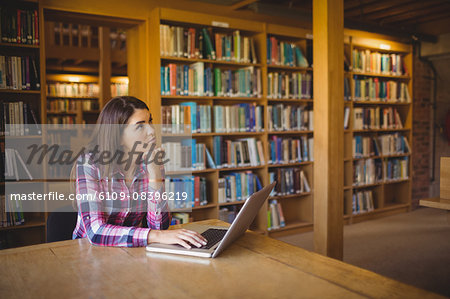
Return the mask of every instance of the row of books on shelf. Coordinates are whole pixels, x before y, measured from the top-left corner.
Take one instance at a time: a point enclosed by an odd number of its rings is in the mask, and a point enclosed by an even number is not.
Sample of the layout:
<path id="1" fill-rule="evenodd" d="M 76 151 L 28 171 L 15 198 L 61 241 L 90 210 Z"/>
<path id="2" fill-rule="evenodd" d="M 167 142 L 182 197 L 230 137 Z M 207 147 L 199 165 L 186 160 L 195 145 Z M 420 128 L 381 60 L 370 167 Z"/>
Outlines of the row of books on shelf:
<path id="1" fill-rule="evenodd" d="M 267 105 L 268 115 L 268 128 L 269 132 L 280 131 L 296 131 L 313 130 L 313 110 L 305 105 L 292 105 L 279 104 L 275 105 Z"/>
<path id="2" fill-rule="evenodd" d="M 77 123 L 76 118 L 76 116 L 69 115 L 59 116 L 50 116 L 50 114 L 47 118 L 47 124 L 55 125 L 59 125 L 58 128 L 69 128 L 73 125 Z"/>
<path id="3" fill-rule="evenodd" d="M 6 196 L 3 193 L 0 197 L 0 227 L 6 227 L 25 224 L 25 220 L 21 200 L 7 200 Z"/>
<path id="4" fill-rule="evenodd" d="M 364 72 L 377 74 L 390 75 L 394 75 L 399 76 L 409 74 L 404 63 L 403 58 L 400 54 L 385 54 L 375 51 L 354 49 L 352 55 L 353 53 L 353 72 Z"/>
<path id="5" fill-rule="evenodd" d="M 385 155 L 392 155 L 412 153 L 406 136 L 403 136 L 397 133 L 394 134 L 384 134 L 377 137 L 367 137 L 358 135 L 353 137 L 353 157 L 356 158 Z"/>
<path id="6" fill-rule="evenodd" d="M 207 185 L 206 178 L 198 176 L 192 176 L 187 175 L 183 176 L 176 177 L 172 176 L 166 176 L 164 184 L 165 184 L 165 192 L 171 197 L 167 199 L 169 207 L 171 211 L 179 209 L 188 209 L 193 207 L 202 206 L 208 204 Z"/>
<path id="7" fill-rule="evenodd" d="M 4 7 L 0 7 L 1 24 L 0 29 L 1 41 L 5 43 L 12 43 L 34 45 L 39 45 L 39 22 L 38 11 L 35 9 L 20 9 Z"/>
<path id="8" fill-rule="evenodd" d="M 211 28 L 198 28 L 174 26 L 160 24 L 160 44 L 161 56 L 178 57 L 194 59 L 209 59 L 214 60 L 258 64 L 254 39 L 252 37 L 242 36 L 238 29 L 228 33 L 218 32 L 213 32 Z"/>
<path id="9" fill-rule="evenodd" d="M 314 146 L 312 137 L 302 136 L 298 138 L 286 138 L 275 136 L 270 136 L 269 141 L 269 164 L 278 164 L 295 163 L 309 161 L 313 161 L 313 146 Z"/>
<path id="10" fill-rule="evenodd" d="M 4 160 L 2 164 L 4 165 L 4 172 L 0 176 L 5 180 L 14 180 L 18 181 L 22 178 L 26 176 L 28 179 L 32 180 L 33 178 L 21 155 L 16 149 L 12 148 L 5 148 L 4 153 L 1 153 L 1 157 L 0 160 Z"/>
<path id="11" fill-rule="evenodd" d="M 186 102 L 178 105 L 162 106 L 162 133 L 208 133 L 212 132 L 211 109 L 211 105 L 198 105 L 194 102 Z M 263 130 L 263 107 L 252 103 L 242 103 L 234 105 L 213 105 L 212 108 L 214 113 L 213 126 L 213 131 L 217 133 L 250 132 L 259 132 Z M 185 131 L 190 129 L 190 132 Z"/>
<path id="12" fill-rule="evenodd" d="M 111 95 L 112 97 L 123 96 L 127 96 L 128 94 L 128 84 L 126 83 L 111 83 Z"/>
<path id="13" fill-rule="evenodd" d="M 165 166 L 167 171 L 192 170 L 202 170 L 208 168 L 216 169 L 216 165 L 208 149 L 205 144 L 196 142 L 196 139 L 185 139 L 180 142 L 164 142 L 162 146 L 169 160 Z"/>
<path id="14" fill-rule="evenodd" d="M 278 65 L 296 67 L 309 67 L 309 63 L 307 59 L 303 53 L 300 47 L 294 43 L 279 41 L 275 36 L 267 37 L 267 65 Z"/>
<path id="15" fill-rule="evenodd" d="M 205 67 L 203 62 L 197 62 L 189 65 L 171 64 L 161 67 L 161 95 L 166 96 L 207 96 L 230 97 L 261 97 L 262 93 L 261 76 L 261 69 L 251 66 L 233 70 L 229 69 Z"/>
<path id="16" fill-rule="evenodd" d="M 388 102 L 411 103 L 411 98 L 408 90 L 408 86 L 405 82 L 389 81 L 382 81 L 377 78 L 359 78 L 358 76 L 354 76 L 354 99 L 357 101 L 377 101 Z"/>
<path id="17" fill-rule="evenodd" d="M 235 202 L 244 201 L 248 199 L 252 194 L 258 191 L 262 188 L 261 182 L 258 176 L 250 171 L 243 172 L 234 172 L 228 173 L 222 177 L 218 181 L 218 202 L 220 203 Z"/>
<path id="18" fill-rule="evenodd" d="M 211 133 L 211 105 L 199 105 L 195 102 L 185 102 L 178 105 L 163 106 L 161 107 L 162 119 L 162 133 L 170 133 L 174 134 L 179 133 Z M 190 130 L 190 132 L 186 132 L 186 130 Z"/>
<path id="19" fill-rule="evenodd" d="M 98 97 L 99 93 L 99 85 L 95 83 L 71 83 L 57 82 L 55 83 L 47 83 L 47 96 L 60 97 Z"/>
<path id="20" fill-rule="evenodd" d="M 374 211 L 373 193 L 371 190 L 368 190 L 364 191 L 354 192 L 352 196 L 352 214 L 354 215 L 361 214 L 367 212 Z"/>
<path id="21" fill-rule="evenodd" d="M 0 89 L 27 90 L 40 90 L 40 76 L 37 64 L 38 64 L 37 59 L 33 56 L 6 56 L 0 55 Z"/>
<path id="22" fill-rule="evenodd" d="M 234 140 L 226 140 L 221 136 L 214 136 L 213 141 L 213 155 L 216 168 L 252 167 L 265 165 L 265 158 L 263 146 L 261 141 L 254 138 L 246 138 Z"/>
<path id="23" fill-rule="evenodd" d="M 213 106 L 214 116 L 214 132 L 222 133 L 241 132 L 259 132 L 263 131 L 264 124 L 263 119 L 263 106 L 257 105 L 253 103 L 242 103 L 230 106 L 216 105 Z"/>
<path id="24" fill-rule="evenodd" d="M 10 136 L 14 136 L 33 135 L 40 134 L 40 129 L 38 126 L 38 119 L 34 111 L 29 103 L 25 103 L 22 101 L 17 101 L 13 102 L 2 102 L 2 108 L 0 112 L 0 135 Z"/>
<path id="25" fill-rule="evenodd" d="M 88 111 L 97 110 L 99 109 L 99 105 L 97 100 L 84 100 L 82 101 L 66 99 L 54 99 L 52 100 L 48 100 L 47 103 L 47 111 L 50 112 L 76 112 L 78 107 L 80 104 L 82 111 Z"/>
<path id="26" fill-rule="evenodd" d="M 272 230 L 281 228 L 286 226 L 285 220 L 281 204 L 276 200 L 270 200 L 267 212 L 267 218 L 268 230 L 270 231 Z"/>
<path id="27" fill-rule="evenodd" d="M 269 72 L 267 78 L 268 86 L 268 90 L 267 99 L 312 99 L 312 73 L 289 72 L 291 73 L 281 72 Z"/>
<path id="28" fill-rule="evenodd" d="M 373 159 L 359 160 L 354 162 L 353 173 L 353 185 L 357 186 L 385 182 L 408 179 L 409 167 L 409 157 L 402 157 L 400 158 L 394 158 L 384 159 L 384 162 L 380 159 Z"/>
<path id="29" fill-rule="evenodd" d="M 186 224 L 187 223 L 191 222 L 191 217 L 189 217 L 189 214 L 184 212 L 182 213 L 177 212 L 175 213 L 171 213 L 172 217 L 170 225 Z"/>
<path id="30" fill-rule="evenodd" d="M 402 121 L 397 109 L 392 107 L 382 108 L 379 107 L 371 108 L 354 107 L 354 129 L 357 130 L 387 129 L 402 129 L 403 127 Z"/>
<path id="31" fill-rule="evenodd" d="M 269 171 L 269 179 L 270 183 L 277 181 L 277 183 L 275 187 L 271 193 L 271 196 L 281 196 L 299 194 L 310 192 L 311 188 L 304 171 L 299 168 L 277 168 L 279 169 Z"/>

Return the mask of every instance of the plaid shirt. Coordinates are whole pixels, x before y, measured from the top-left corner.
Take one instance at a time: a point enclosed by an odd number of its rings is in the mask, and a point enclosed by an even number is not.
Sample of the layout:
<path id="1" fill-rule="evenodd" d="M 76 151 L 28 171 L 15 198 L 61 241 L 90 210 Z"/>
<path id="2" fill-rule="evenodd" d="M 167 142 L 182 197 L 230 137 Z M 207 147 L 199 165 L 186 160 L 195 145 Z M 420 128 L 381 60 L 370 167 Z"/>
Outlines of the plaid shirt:
<path id="1" fill-rule="evenodd" d="M 127 247 L 146 246 L 148 234 L 151 229 L 167 229 L 170 224 L 171 217 L 166 200 L 147 199 L 151 192 L 164 192 L 164 186 L 159 190 L 152 189 L 149 185 L 147 167 L 143 162 L 137 168 L 129 189 L 126 184 L 123 173 L 117 169 L 111 175 L 111 190 L 108 194 L 108 180 L 104 178 L 100 180 L 100 171 L 97 165 L 88 162 L 89 153 L 84 160 L 80 157 L 77 161 L 76 172 L 76 194 L 89 194 L 94 200 L 78 200 L 78 215 L 77 222 L 72 239 L 88 237 L 91 244 L 103 246 L 122 246 Z M 145 216 L 149 228 L 140 227 Z M 114 196 L 118 196 L 116 200 L 105 200 Z M 164 178 L 164 167 L 161 166 L 162 174 Z M 145 199 L 142 193 L 147 197 Z"/>

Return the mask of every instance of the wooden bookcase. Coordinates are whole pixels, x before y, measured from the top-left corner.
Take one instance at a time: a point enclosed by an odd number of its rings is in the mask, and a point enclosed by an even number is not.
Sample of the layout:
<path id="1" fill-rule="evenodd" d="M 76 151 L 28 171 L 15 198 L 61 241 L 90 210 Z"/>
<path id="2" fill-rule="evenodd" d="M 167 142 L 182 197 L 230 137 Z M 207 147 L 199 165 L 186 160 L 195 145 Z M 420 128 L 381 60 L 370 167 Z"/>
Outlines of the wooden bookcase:
<path id="1" fill-rule="evenodd" d="M 409 210 L 411 198 L 411 153 L 377 157 L 384 162 L 388 158 L 409 157 L 408 166 L 409 175 L 408 179 L 378 182 L 374 184 L 361 186 L 353 186 L 354 161 L 359 160 L 352 157 L 352 147 L 353 137 L 361 134 L 376 137 L 384 133 L 398 133 L 406 137 L 412 148 L 412 103 L 371 102 L 365 103 L 353 100 L 354 74 L 361 77 L 368 76 L 382 80 L 405 82 L 412 101 L 412 50 L 410 45 L 403 44 L 387 39 L 368 38 L 366 33 L 352 30 L 346 37 L 344 48 L 351 69 L 344 73 L 349 80 L 351 99 L 344 104 L 350 109 L 350 120 L 349 127 L 344 133 L 344 171 L 344 197 L 343 217 L 347 224 Z M 150 33 L 152 42 L 159 44 L 160 38 L 159 25 L 164 24 L 180 26 L 206 27 L 215 30 L 237 30 L 250 32 L 258 41 L 258 64 L 254 67 L 260 67 L 263 75 L 263 95 L 262 99 L 177 96 L 161 96 L 158 88 L 151 91 L 150 108 L 157 112 L 165 105 L 175 104 L 185 101 L 193 101 L 210 105 L 217 103 L 254 101 L 265 107 L 277 103 L 294 104 L 292 105 L 306 104 L 312 107 L 315 100 L 289 100 L 268 98 L 267 74 L 275 71 L 292 72 L 312 72 L 312 68 L 305 68 L 282 66 L 272 66 L 266 63 L 267 37 L 274 36 L 281 40 L 297 43 L 306 51 L 305 46 L 308 40 L 312 38 L 311 31 L 266 23 L 260 23 L 163 8 L 158 8 L 152 11 L 150 23 Z M 313 192 L 274 197 L 269 199 L 276 199 L 281 203 L 287 226 L 274 230 L 267 230 L 267 218 L 268 202 L 261 210 L 252 228 L 257 231 L 274 237 L 311 230 L 313 226 Z M 400 76 L 358 73 L 353 72 L 351 54 L 354 48 L 389 53 L 401 54 L 409 75 Z M 355 107 L 390 107 L 397 108 L 403 124 L 403 129 L 393 129 L 389 130 L 379 129 L 359 131 L 353 129 L 353 113 Z M 191 214 L 192 220 L 202 220 L 208 218 L 217 218 L 219 210 L 223 205 L 232 205 L 237 203 L 217 204 L 217 192 L 210 192 L 217 189 L 217 180 L 223 172 L 231 171 L 227 169 L 208 169 L 203 171 L 194 171 L 193 175 L 204 175 L 211 184 L 208 193 L 211 203 L 203 207 L 194 208 Z M 150 77 L 157 81 L 155 85 L 160 83 L 160 66 L 169 63 L 191 63 L 202 61 L 213 66 L 226 64 L 224 62 L 207 60 L 161 57 L 159 49 L 150 52 Z M 269 172 L 279 167 L 299 167 L 306 173 L 309 183 L 313 186 L 313 161 L 282 165 L 266 165 L 250 169 L 257 173 L 264 184 L 269 183 Z M 375 207 L 373 211 L 352 215 L 352 195 L 359 190 L 372 190 Z M 263 141 L 265 148 L 266 163 L 269 153 L 269 137 L 275 133 L 267 131 L 268 125 L 267 109 L 265 109 L 264 116 L 265 129 L 263 133 L 247 133 L 247 136 L 254 136 Z M 313 131 L 277 132 L 276 135 L 285 136 L 307 135 L 313 137 Z M 218 133 L 194 134 L 193 138 L 201 139 L 210 147 L 212 137 Z M 220 134 L 230 138 L 233 134 Z M 161 124 L 161 118 L 155 121 Z"/>
<path id="2" fill-rule="evenodd" d="M 305 173 L 312 188 L 312 180 L 313 162 L 292 163 L 281 165 L 269 165 L 269 137 L 275 135 L 281 137 L 313 136 L 313 131 L 268 131 L 268 117 L 267 106 L 282 103 L 286 105 L 305 105 L 312 109 L 313 99 L 269 99 L 267 95 L 268 89 L 267 74 L 271 72 L 298 73 L 312 73 L 312 68 L 274 65 L 267 64 L 267 36 L 275 36 L 278 40 L 297 44 L 305 53 L 310 35 L 310 31 L 282 26 L 221 17 L 162 8 L 153 10 L 150 29 L 153 42 L 159 45 L 160 37 L 159 25 L 163 24 L 186 27 L 207 28 L 213 32 L 223 32 L 231 34 L 238 29 L 242 35 L 252 37 L 255 42 L 258 60 L 256 64 L 203 59 L 198 59 L 161 56 L 159 48 L 152 49 L 150 74 L 156 86 L 160 86 L 160 67 L 171 63 L 188 64 L 203 61 L 205 65 L 231 68 L 235 69 L 244 66 L 253 66 L 261 69 L 263 93 L 261 98 L 223 97 L 172 96 L 161 95 L 159 89 L 155 89 L 151 95 L 150 105 L 151 111 L 161 111 L 161 107 L 188 101 L 193 101 L 199 104 L 214 105 L 228 105 L 251 102 L 264 107 L 264 132 L 223 133 L 198 133 L 191 136 L 200 142 L 205 143 L 211 152 L 213 136 L 221 135 L 226 139 L 253 137 L 263 143 L 266 164 L 255 167 L 248 167 L 213 169 L 192 172 L 192 175 L 204 176 L 208 182 L 208 204 L 204 206 L 194 207 L 190 215 L 194 221 L 212 218 L 218 218 L 219 210 L 226 206 L 241 206 L 244 202 L 218 203 L 218 195 L 216 191 L 218 187 L 217 179 L 228 172 L 250 170 L 258 175 L 263 185 L 269 184 L 269 172 L 278 168 L 293 167 L 300 167 Z M 271 197 L 281 203 L 286 221 L 286 226 L 280 229 L 268 230 L 268 222 L 267 218 L 268 202 L 264 204 L 252 226 L 253 230 L 274 236 L 289 233 L 304 231 L 312 229 L 312 220 L 313 194 L 312 190 L 301 194 Z M 163 121 L 155 117 L 156 123 Z M 165 138 L 169 137 L 166 133 Z"/>
<path id="3" fill-rule="evenodd" d="M 45 114 L 43 102 L 45 95 L 43 91 L 45 87 L 45 57 L 43 31 L 43 13 L 40 1 L 37 0 L 33 1 L 0 1 L 0 6 L 4 12 L 7 8 L 14 12 L 18 10 L 35 10 L 38 17 L 38 26 L 39 44 L 32 44 L 4 41 L 0 42 L 0 55 L 9 56 L 27 56 L 34 57 L 39 78 L 40 87 L 33 90 L 14 89 L 0 89 L 0 103 L 3 109 L 3 103 L 13 103 L 22 101 L 27 104 L 29 109 L 35 113 L 38 124 L 42 123 Z M 33 212 L 23 212 L 24 224 L 4 227 L 0 227 L 0 249 L 12 247 L 30 245 L 45 242 L 47 213 L 43 211 L 37 211 Z M 22 179 L 18 181 L 14 180 L 9 180 L 0 182 L 0 194 L 5 195 L 6 184 L 8 184 L 8 191 L 20 190 L 22 193 L 24 190 L 45 193 L 45 184 L 34 180 L 24 180 Z M 41 142 L 43 135 L 7 136 L 1 135 L 0 140 L 1 154 L 5 160 L 5 150 L 6 138 L 14 139 L 14 144 L 18 145 L 22 143 L 27 144 L 34 141 Z M 44 173 L 37 173 L 38 169 L 31 169 L 33 178 L 42 177 Z M 16 149 L 23 158 L 25 153 L 22 148 L 18 147 Z M 34 124 L 30 114 L 28 124 Z M 5 165 L 1 165 L 3 174 L 5 169 Z M 30 62 L 30 71 L 32 70 Z"/>
<path id="4" fill-rule="evenodd" d="M 345 71 L 345 76 L 350 79 L 351 100 L 345 102 L 345 107 L 350 110 L 349 126 L 344 132 L 344 217 L 345 223 L 355 223 L 410 210 L 411 202 L 412 149 L 412 103 L 413 99 L 412 80 L 413 76 L 412 49 L 411 45 L 404 44 L 392 41 L 366 37 L 362 32 L 346 38 L 344 49 L 346 55 L 352 66 L 356 65 L 352 54 L 354 49 L 365 51 L 376 52 L 383 54 L 396 54 L 400 55 L 408 73 L 399 75 L 384 74 L 356 71 L 351 66 L 349 71 Z M 411 102 L 391 102 L 355 99 L 355 79 L 372 78 L 381 81 L 393 81 L 397 83 L 405 83 L 410 95 Z M 407 138 L 411 150 L 407 153 L 385 155 L 361 157 L 353 157 L 353 137 L 358 136 L 377 138 L 384 134 L 394 134 L 396 133 Z M 390 108 L 397 109 L 403 125 L 402 129 L 372 129 L 354 130 L 355 108 Z M 381 162 L 382 176 L 381 180 L 368 184 L 354 184 L 355 164 L 360 160 L 374 159 Z M 408 177 L 404 179 L 387 180 L 384 173 L 387 166 L 386 161 L 390 159 L 403 159 L 407 158 Z M 353 201 L 352 197 L 354 192 L 371 191 L 373 196 L 374 210 L 356 214 L 352 213 Z"/>
<path id="5" fill-rule="evenodd" d="M 202 61 L 206 67 L 219 67 L 233 70 L 249 66 L 261 69 L 263 79 L 266 73 L 265 61 L 261 58 L 265 57 L 265 39 L 264 24 L 250 21 L 226 18 L 194 13 L 188 13 L 176 10 L 160 8 L 153 11 L 150 32 L 154 41 L 159 45 L 160 33 L 160 24 L 166 24 L 186 27 L 207 28 L 215 32 L 230 34 L 235 30 L 239 30 L 242 36 L 252 37 L 256 47 L 258 60 L 257 64 L 216 60 L 161 56 L 159 47 L 154 47 L 151 52 L 152 62 L 151 76 L 155 86 L 160 86 L 160 67 L 169 63 L 182 64 L 189 64 Z M 192 171 L 192 175 L 205 177 L 207 182 L 207 191 L 208 205 L 193 207 L 190 216 L 194 221 L 214 218 L 218 218 L 220 209 L 232 205 L 238 209 L 243 205 L 244 201 L 229 203 L 218 203 L 218 179 L 227 173 L 239 171 L 250 170 L 258 176 L 262 184 L 268 184 L 267 164 L 259 166 L 215 169 L 209 169 L 197 171 Z M 241 102 L 252 103 L 263 106 L 265 112 L 267 105 L 265 89 L 265 83 L 262 79 L 263 93 L 261 97 L 242 97 L 204 96 L 161 96 L 159 88 L 152 91 L 151 99 L 156 99 L 150 103 L 150 108 L 154 115 L 158 115 L 162 106 L 177 104 L 187 101 L 193 101 L 203 105 L 233 105 Z M 204 143 L 212 153 L 213 136 L 221 135 L 226 139 L 233 140 L 238 138 L 253 137 L 263 142 L 263 148 L 267 148 L 267 132 L 214 133 L 213 129 L 211 133 L 194 133 L 191 137 L 196 139 L 198 143 Z M 264 234 L 267 226 L 267 217 L 264 213 L 266 206 L 260 211 L 251 228 Z M 161 123 L 160 116 L 154 116 L 154 123 Z M 163 138 L 170 138 L 170 134 L 163 134 Z M 168 171 L 167 175 L 179 174 Z M 264 158 L 267 162 L 267 149 Z"/>

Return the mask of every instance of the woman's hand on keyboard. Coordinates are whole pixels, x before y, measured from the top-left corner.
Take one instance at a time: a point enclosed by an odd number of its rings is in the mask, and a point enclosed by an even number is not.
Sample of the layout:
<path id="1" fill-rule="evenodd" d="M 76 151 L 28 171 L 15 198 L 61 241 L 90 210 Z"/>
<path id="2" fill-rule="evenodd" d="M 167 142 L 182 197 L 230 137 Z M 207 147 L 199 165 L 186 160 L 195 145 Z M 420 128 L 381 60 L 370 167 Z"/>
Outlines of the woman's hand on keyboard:
<path id="1" fill-rule="evenodd" d="M 178 229 L 174 230 L 166 230 L 162 231 L 158 230 L 151 230 L 148 236 L 148 244 L 152 243 L 173 244 L 178 244 L 188 249 L 191 249 L 191 244 L 198 247 L 203 247 L 201 246 L 206 245 L 207 241 L 203 236 L 198 233 L 194 231 L 183 229 Z"/>

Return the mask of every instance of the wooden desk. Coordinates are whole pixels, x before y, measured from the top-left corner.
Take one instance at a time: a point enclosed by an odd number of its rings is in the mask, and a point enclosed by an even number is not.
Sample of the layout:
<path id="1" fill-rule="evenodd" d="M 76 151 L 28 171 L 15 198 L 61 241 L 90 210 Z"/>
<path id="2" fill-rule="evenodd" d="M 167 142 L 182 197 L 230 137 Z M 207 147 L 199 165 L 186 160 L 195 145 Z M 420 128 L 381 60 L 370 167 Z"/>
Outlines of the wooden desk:
<path id="1" fill-rule="evenodd" d="M 255 233 L 248 232 L 216 259 L 206 259 L 151 253 L 147 253 L 144 248 L 116 248 L 92 246 L 86 239 L 72 240 L 38 245 L 0 251 L 0 267 L 2 274 L 0 281 L 0 298 L 85 298 L 89 297 L 112 298 L 120 297 L 125 298 L 148 297 L 157 298 L 182 298 L 186 297 L 209 298 L 296 298 L 303 297 L 326 298 L 438 298 L 438 295 L 395 281 L 374 273 Z M 228 226 L 224 223 L 216 220 L 209 220 L 198 223 Z"/>

